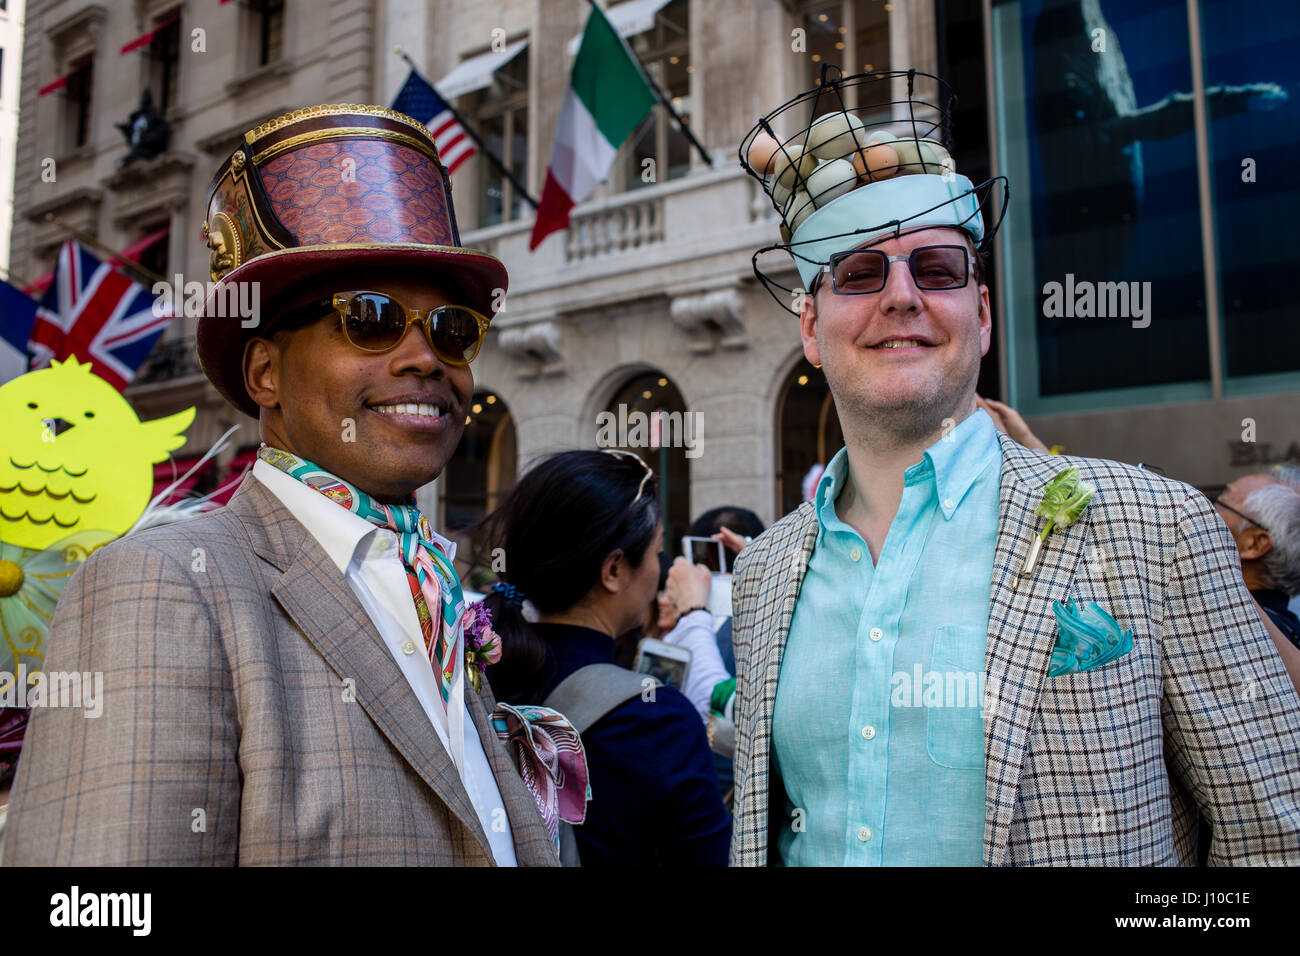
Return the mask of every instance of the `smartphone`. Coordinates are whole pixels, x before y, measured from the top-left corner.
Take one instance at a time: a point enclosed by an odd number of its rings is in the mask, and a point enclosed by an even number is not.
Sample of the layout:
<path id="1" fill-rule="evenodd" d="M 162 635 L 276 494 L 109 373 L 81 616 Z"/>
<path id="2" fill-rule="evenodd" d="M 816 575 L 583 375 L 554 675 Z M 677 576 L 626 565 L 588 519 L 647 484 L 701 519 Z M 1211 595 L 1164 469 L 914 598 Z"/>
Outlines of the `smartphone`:
<path id="1" fill-rule="evenodd" d="M 666 685 L 674 687 L 680 691 L 684 688 L 692 657 L 690 650 L 652 638 L 643 638 L 638 644 L 633 670 L 638 673 L 650 675 Z"/>
<path id="2" fill-rule="evenodd" d="M 722 573 L 727 571 L 725 560 L 724 546 L 721 541 L 706 537 L 684 536 L 682 540 L 684 556 L 693 563 L 705 566 L 715 573 Z"/>

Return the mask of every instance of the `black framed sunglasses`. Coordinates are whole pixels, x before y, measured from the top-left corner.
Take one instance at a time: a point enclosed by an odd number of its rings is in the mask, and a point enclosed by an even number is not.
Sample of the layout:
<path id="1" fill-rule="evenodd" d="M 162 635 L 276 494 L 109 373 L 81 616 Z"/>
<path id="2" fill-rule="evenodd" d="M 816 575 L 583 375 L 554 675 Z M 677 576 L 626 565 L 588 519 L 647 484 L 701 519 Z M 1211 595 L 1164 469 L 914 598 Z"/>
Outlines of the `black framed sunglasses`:
<path id="1" fill-rule="evenodd" d="M 876 249 L 855 249 L 832 254 L 822 273 L 830 275 L 833 294 L 850 295 L 877 293 L 885 287 L 891 262 L 906 261 L 916 287 L 925 291 L 943 291 L 964 288 L 970 280 L 970 269 L 975 260 L 967 247 L 960 245 L 934 245 L 920 247 L 905 255 L 888 255 Z"/>
<path id="2" fill-rule="evenodd" d="M 408 308 L 389 294 L 367 291 L 337 293 L 303 306 L 285 315 L 276 326 L 291 327 L 331 309 L 338 314 L 345 339 L 356 349 L 370 353 L 383 353 L 395 348 L 403 339 L 411 324 L 418 322 L 422 324 L 431 347 L 441 360 L 451 365 L 468 366 L 477 355 L 490 325 L 490 319 L 465 306 L 445 305 L 428 310 Z"/>
<path id="3" fill-rule="evenodd" d="M 1235 515 L 1244 519 L 1267 533 L 1271 535 L 1271 531 L 1256 520 L 1222 501 L 1221 494 L 1216 496 L 1211 500 L 1213 505 L 1224 509 Z"/>

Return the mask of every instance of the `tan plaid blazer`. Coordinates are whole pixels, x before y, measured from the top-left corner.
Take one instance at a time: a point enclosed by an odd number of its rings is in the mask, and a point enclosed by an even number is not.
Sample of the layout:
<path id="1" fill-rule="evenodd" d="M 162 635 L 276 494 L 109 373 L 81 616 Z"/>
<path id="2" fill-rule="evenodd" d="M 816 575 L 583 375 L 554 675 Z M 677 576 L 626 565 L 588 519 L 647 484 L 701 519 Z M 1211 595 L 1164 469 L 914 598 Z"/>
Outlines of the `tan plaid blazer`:
<path id="1" fill-rule="evenodd" d="M 1036 454 L 1001 436 L 1003 454 L 999 521 L 987 635 L 985 731 L 986 795 L 984 865 L 1196 865 L 1198 808 L 1212 827 L 1210 864 L 1300 864 L 1300 702 L 1245 587 L 1232 538 L 1203 495 L 1189 486 L 1113 461 Z M 783 650 L 819 525 L 806 502 L 745 549 L 736 562 L 733 633 L 737 671 L 735 793 L 732 865 L 753 866 L 776 862 L 776 832 L 787 823 L 785 794 L 772 761 L 772 720 Z M 1135 648 L 1125 657 L 1090 672 L 1046 677 L 1057 630 L 1052 600 L 1095 601 L 1134 632 Z M 1070 464 L 1097 490 L 1079 522 L 1047 539 L 1034 574 L 1016 581 L 1040 519 L 1034 515 L 1047 481 Z"/>
<path id="2" fill-rule="evenodd" d="M 249 476 L 225 508 L 195 519 L 131 536 L 94 554 L 68 584 L 49 636 L 46 671 L 103 671 L 103 714 L 94 720 L 73 709 L 34 709 L 13 792 L 4 861 L 9 865 L 257 865 L 493 865 L 488 842 L 459 776 L 413 692 L 351 589 L 316 541 L 264 486 Z M 558 865 L 558 856 L 532 799 L 487 721 L 492 697 L 467 691 L 466 702 L 496 778 L 520 865 Z"/>

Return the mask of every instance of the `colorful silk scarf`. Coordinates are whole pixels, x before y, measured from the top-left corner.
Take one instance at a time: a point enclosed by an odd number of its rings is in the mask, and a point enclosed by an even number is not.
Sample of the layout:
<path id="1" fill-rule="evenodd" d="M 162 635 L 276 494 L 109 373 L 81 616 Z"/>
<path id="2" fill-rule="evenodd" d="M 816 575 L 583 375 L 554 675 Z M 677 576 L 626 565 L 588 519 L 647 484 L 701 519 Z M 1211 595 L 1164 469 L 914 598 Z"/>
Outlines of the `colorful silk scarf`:
<path id="1" fill-rule="evenodd" d="M 580 825 L 585 819 L 586 807 L 591 795 L 584 747 L 579 735 L 565 716 L 551 708 L 529 705 L 514 706 L 498 702 L 490 719 L 499 739 L 507 744 L 525 785 L 532 795 L 553 841 L 559 846 L 558 820 Z"/>
<path id="2" fill-rule="evenodd" d="M 414 504 L 390 505 L 379 502 L 361 490 L 307 460 L 263 443 L 258 450 L 258 457 L 371 523 L 396 532 L 430 663 L 436 676 L 444 711 L 449 711 L 457 666 L 463 654 L 461 632 L 458 626 L 464 606 L 462 587 L 452 565 L 432 535 L 432 530 L 426 518 Z M 438 609 L 440 627 L 435 630 L 431 609 Z"/>

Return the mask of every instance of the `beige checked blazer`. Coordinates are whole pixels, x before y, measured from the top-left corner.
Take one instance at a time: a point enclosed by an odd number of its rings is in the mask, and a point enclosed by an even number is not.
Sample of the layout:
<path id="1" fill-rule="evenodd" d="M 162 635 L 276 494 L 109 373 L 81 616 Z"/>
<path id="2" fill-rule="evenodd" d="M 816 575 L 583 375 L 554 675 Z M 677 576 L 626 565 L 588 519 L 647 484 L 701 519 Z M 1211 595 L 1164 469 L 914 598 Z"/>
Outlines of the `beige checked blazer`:
<path id="1" fill-rule="evenodd" d="M 1196 865 L 1198 808 L 1212 826 L 1211 865 L 1300 864 L 1300 703 L 1243 583 L 1233 539 L 1203 495 L 1186 485 L 1116 462 L 1035 453 L 1000 435 L 1003 453 L 999 520 L 987 633 L 985 730 L 986 802 L 984 865 Z M 775 862 L 776 832 L 787 824 L 786 797 L 772 760 L 772 719 L 783 649 L 819 525 L 806 502 L 740 553 L 733 586 L 733 636 L 737 671 L 735 793 L 732 865 L 753 866 Z M 1122 658 L 1091 672 L 1046 676 L 1057 631 L 1052 600 L 1095 601 L 1134 632 L 1134 649 Z M 1047 481 L 1072 464 L 1097 491 L 1077 524 L 1048 538 L 1033 576 L 1017 579 L 1040 520 L 1034 515 Z"/>
<path id="2" fill-rule="evenodd" d="M 103 671 L 103 716 L 92 720 L 73 709 L 34 709 L 13 792 L 4 860 L 9 865 L 232 865 L 493 865 L 486 836 L 458 774 L 408 683 L 349 586 L 316 541 L 264 486 L 249 476 L 226 507 L 196 519 L 134 535 L 93 554 L 64 591 L 48 640 L 45 670 Z M 558 856 L 533 801 L 487 721 L 493 702 L 486 688 L 482 698 L 469 689 L 465 700 L 496 778 L 520 865 L 558 865 Z"/>

